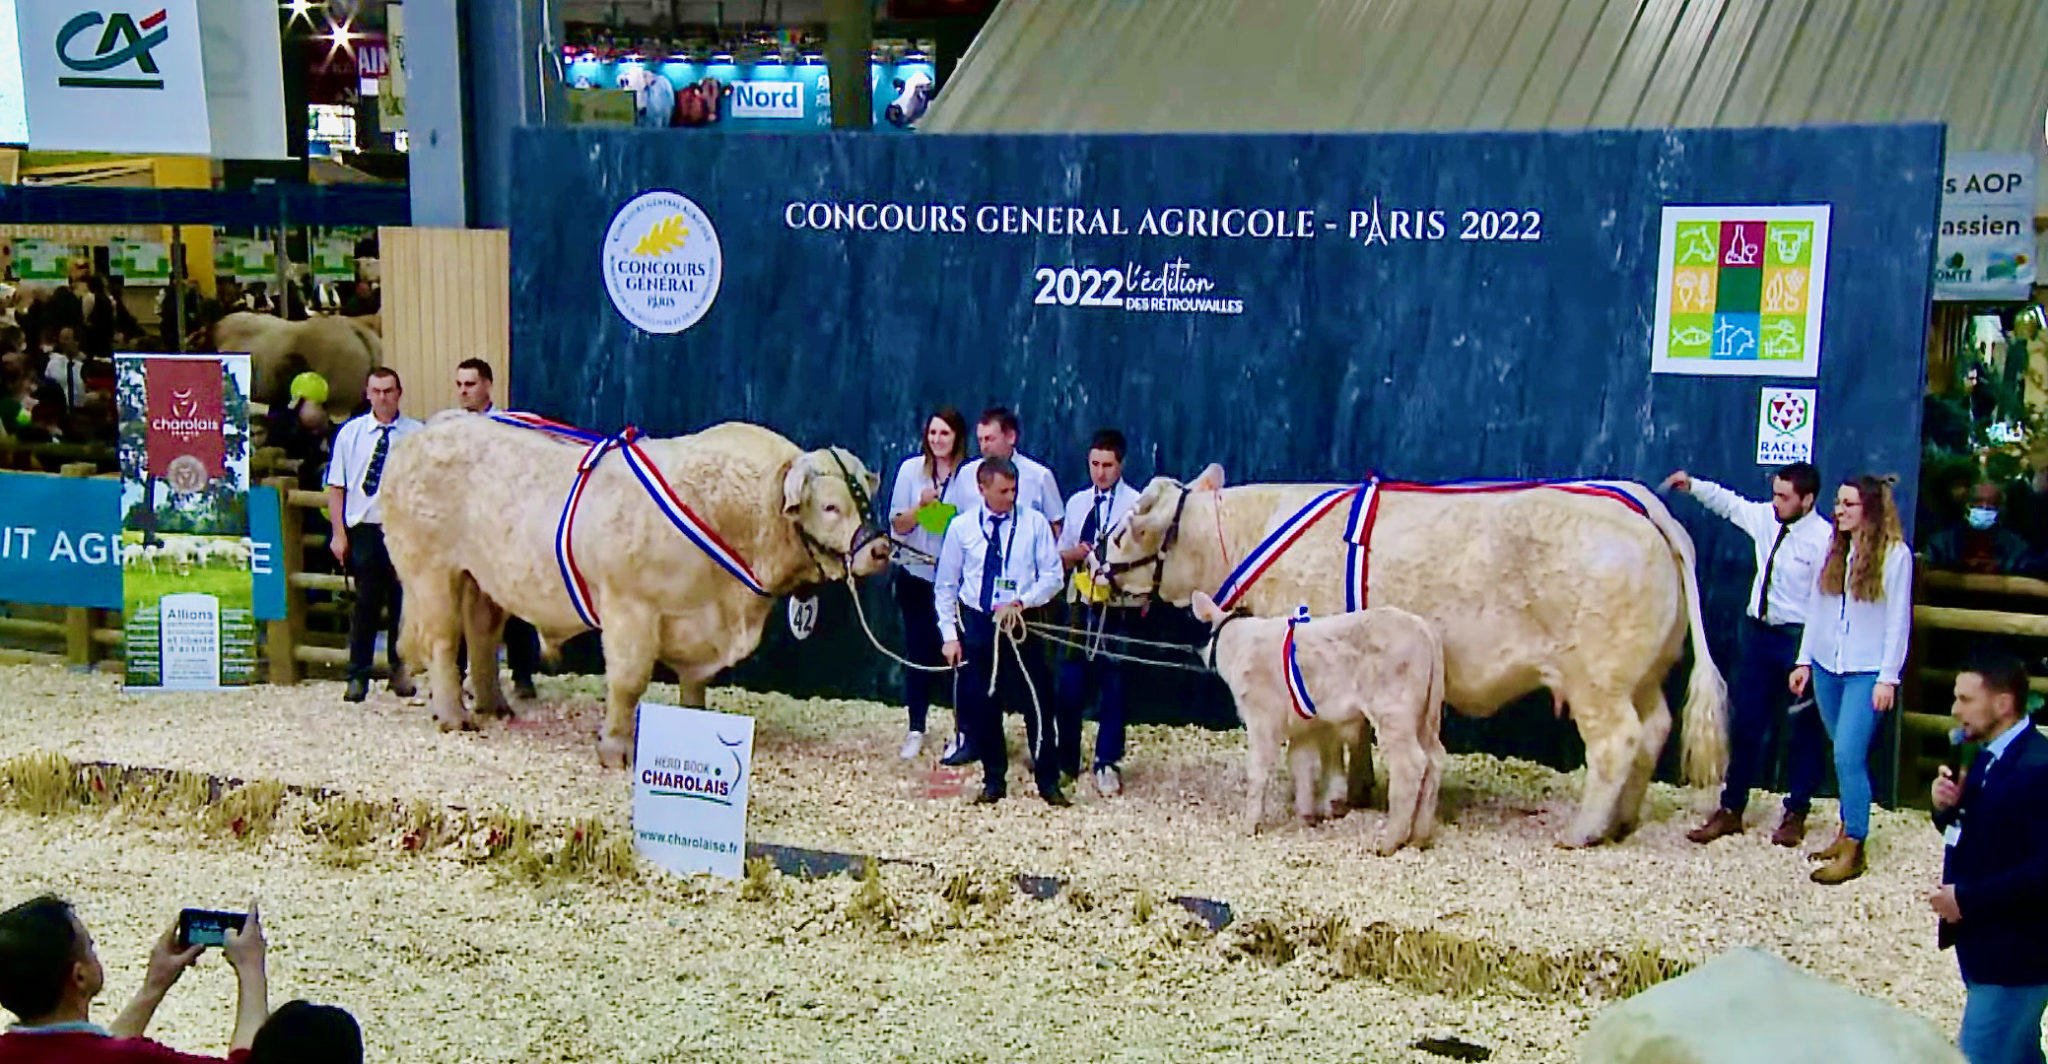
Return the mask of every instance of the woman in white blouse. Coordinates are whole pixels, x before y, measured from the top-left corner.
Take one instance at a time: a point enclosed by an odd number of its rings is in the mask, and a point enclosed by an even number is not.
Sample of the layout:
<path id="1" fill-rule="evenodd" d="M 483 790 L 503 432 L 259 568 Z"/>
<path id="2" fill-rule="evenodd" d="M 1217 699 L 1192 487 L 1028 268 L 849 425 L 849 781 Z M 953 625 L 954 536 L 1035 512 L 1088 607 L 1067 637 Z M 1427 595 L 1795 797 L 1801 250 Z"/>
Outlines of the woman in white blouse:
<path id="1" fill-rule="evenodd" d="M 893 588 L 905 630 L 906 658 L 921 665 L 944 666 L 934 599 L 935 562 L 951 514 L 971 510 L 980 504 L 973 480 L 957 476 L 965 461 L 967 435 L 964 417 L 952 406 L 940 406 L 926 421 L 921 452 L 903 460 L 896 474 L 891 495 L 890 523 L 897 542 L 911 549 L 896 551 Z M 909 715 L 909 730 L 899 755 L 907 761 L 922 752 L 930 698 L 930 673 L 906 668 L 904 696 Z"/>
<path id="2" fill-rule="evenodd" d="M 1826 863 L 1811 875 L 1815 882 L 1835 885 L 1863 873 L 1872 794 L 1867 758 L 1880 719 L 1894 707 L 1906 655 L 1911 622 L 1912 554 L 1904 539 L 1891 488 L 1894 479 L 1866 475 L 1843 482 L 1836 495 L 1832 544 L 1811 595 L 1799 656 L 1789 681 L 1794 695 L 1804 695 L 1810 685 L 1833 747 L 1843 826 L 1835 842 L 1810 856 Z"/>

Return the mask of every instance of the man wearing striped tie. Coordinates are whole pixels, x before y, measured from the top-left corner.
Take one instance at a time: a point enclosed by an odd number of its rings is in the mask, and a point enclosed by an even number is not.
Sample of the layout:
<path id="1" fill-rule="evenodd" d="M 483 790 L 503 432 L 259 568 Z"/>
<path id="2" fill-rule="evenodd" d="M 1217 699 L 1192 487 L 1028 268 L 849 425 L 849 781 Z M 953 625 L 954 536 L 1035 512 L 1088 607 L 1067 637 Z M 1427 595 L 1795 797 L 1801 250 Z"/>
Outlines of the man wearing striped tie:
<path id="1" fill-rule="evenodd" d="M 1006 458 L 986 458 L 975 472 L 983 500 L 982 508 L 954 519 L 943 538 L 936 574 L 935 603 L 945 661 L 959 669 L 959 712 L 967 732 L 968 747 L 983 765 L 984 783 L 976 804 L 994 802 L 1004 797 L 1008 759 L 1002 724 L 1004 705 L 1026 714 L 1034 774 L 1040 794 L 1050 805 L 1070 805 L 1060 788 L 1058 757 L 1060 734 L 1053 714 L 1054 692 L 1038 639 L 1014 641 L 1001 629 L 1021 623 L 1024 611 L 1047 604 L 1058 593 L 1063 577 L 1054 531 L 1040 511 L 1017 505 L 1018 469 Z M 990 692 L 991 670 L 997 683 Z"/>
<path id="2" fill-rule="evenodd" d="M 371 411 L 350 420 L 337 433 L 326 479 L 331 527 L 330 549 L 354 579 L 356 597 L 351 620 L 346 701 L 359 703 L 366 698 L 374 657 L 376 634 L 381 630 L 387 634 L 387 659 L 391 668 L 390 690 L 400 697 L 411 697 L 415 688 L 397 652 L 401 603 L 399 583 L 384 542 L 381 511 L 377 497 L 390 451 L 403 437 L 424 427 L 420 421 L 400 414 L 402 384 L 396 371 L 381 367 L 369 372 L 364 391 Z"/>
<path id="3" fill-rule="evenodd" d="M 1079 776 L 1080 723 L 1091 683 L 1100 696 L 1097 733 L 1091 773 L 1098 793 L 1109 797 L 1121 792 L 1120 764 L 1125 752 L 1125 703 L 1121 665 L 1117 660 L 1070 650 L 1059 674 L 1059 701 L 1063 741 L 1058 751 L 1063 774 Z M 1123 481 L 1123 464 L 1127 446 L 1124 434 L 1112 428 L 1095 432 L 1087 453 L 1090 486 L 1068 498 L 1060 538 L 1061 560 L 1070 570 L 1094 554 L 1098 559 L 1109 534 L 1134 509 L 1140 494 Z M 1113 636 L 1127 634 L 1132 607 L 1083 597 L 1077 584 L 1069 615 L 1076 627 Z M 1063 725 L 1072 721 L 1071 735 Z"/>

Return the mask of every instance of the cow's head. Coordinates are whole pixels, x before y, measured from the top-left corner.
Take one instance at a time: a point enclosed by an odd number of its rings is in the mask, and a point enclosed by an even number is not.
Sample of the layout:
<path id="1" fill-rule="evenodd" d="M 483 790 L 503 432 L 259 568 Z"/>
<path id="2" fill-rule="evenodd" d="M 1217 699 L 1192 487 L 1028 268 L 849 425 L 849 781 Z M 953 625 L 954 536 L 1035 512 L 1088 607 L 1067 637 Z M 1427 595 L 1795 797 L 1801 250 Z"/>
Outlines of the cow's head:
<path id="1" fill-rule="evenodd" d="M 852 454 L 837 446 L 802 454 L 793 460 L 784 477 L 784 515 L 790 520 L 826 579 L 843 579 L 850 568 L 854 576 L 866 576 L 882 570 L 889 562 L 890 542 L 876 520 L 872 501 L 880 486 L 879 478 Z"/>
<path id="2" fill-rule="evenodd" d="M 1212 464 L 1194 481 L 1185 485 L 1165 477 L 1155 478 L 1141 494 L 1139 500 L 1125 520 L 1114 529 L 1103 550 L 1097 578 L 1109 580 L 1116 595 L 1160 597 L 1166 559 L 1178 541 L 1188 498 L 1192 493 L 1220 490 L 1225 480 L 1221 466 Z"/>
<path id="3" fill-rule="evenodd" d="M 885 109 L 885 118 L 893 125 L 900 127 L 909 127 L 923 116 L 934 93 L 932 78 L 922 72 L 916 72 L 908 80 L 897 78 L 893 83 L 899 94 Z"/>

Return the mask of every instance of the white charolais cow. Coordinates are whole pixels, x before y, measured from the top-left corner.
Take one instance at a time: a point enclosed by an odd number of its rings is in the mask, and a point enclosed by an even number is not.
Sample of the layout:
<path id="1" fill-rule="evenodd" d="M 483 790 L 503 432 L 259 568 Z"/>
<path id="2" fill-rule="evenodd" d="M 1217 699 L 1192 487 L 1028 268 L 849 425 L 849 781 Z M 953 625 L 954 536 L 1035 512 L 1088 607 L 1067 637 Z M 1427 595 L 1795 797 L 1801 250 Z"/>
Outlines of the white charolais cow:
<path id="1" fill-rule="evenodd" d="M 1435 832 L 1438 791 L 1447 757 L 1440 735 L 1445 678 L 1442 645 L 1428 622 L 1408 611 L 1385 606 L 1304 621 L 1226 613 L 1205 592 L 1195 591 L 1191 602 L 1195 617 L 1211 625 L 1213 666 L 1229 686 L 1248 735 L 1247 798 L 1242 829 L 1255 834 L 1263 815 L 1273 767 L 1282 744 L 1288 748 L 1298 815 L 1307 823 L 1335 815 L 1345 785 L 1330 754 L 1340 744 L 1358 749 L 1369 728 L 1388 767 L 1389 807 L 1375 846 L 1380 854 L 1391 854 L 1405 844 L 1427 845 Z"/>
<path id="2" fill-rule="evenodd" d="M 1547 687 L 1561 710 L 1567 705 L 1587 747 L 1588 771 L 1578 813 L 1559 839 L 1571 847 L 1624 837 L 1638 825 L 1650 780 L 1673 724 L 1661 685 L 1690 642 L 1694 657 L 1685 706 L 1683 758 L 1686 774 L 1697 785 L 1717 779 L 1726 762 L 1726 687 L 1704 641 L 1692 540 L 1650 489 L 1632 482 L 1598 482 L 1638 502 L 1643 514 L 1616 499 L 1547 488 L 1477 492 L 1382 491 L 1370 536 L 1366 606 L 1400 606 L 1429 620 L 1443 641 L 1449 705 L 1468 716 L 1488 716 L 1522 695 Z M 1224 489 L 1222 468 L 1213 465 L 1190 486 L 1160 477 L 1150 484 L 1104 553 L 1120 592 L 1151 593 L 1183 606 L 1197 589 L 1215 589 L 1270 531 L 1334 485 L 1256 484 Z M 1342 512 L 1308 527 L 1237 603 L 1259 616 L 1285 616 L 1301 603 L 1319 615 L 1345 612 L 1349 549 Z M 1353 804 L 1366 802 L 1372 776 L 1368 751 L 1353 749 L 1351 778 Z"/>
<path id="3" fill-rule="evenodd" d="M 673 525 L 619 450 L 597 462 L 577 506 L 569 547 L 602 633 L 609 698 L 599 751 L 603 764 L 624 767 L 633 757 L 636 707 L 659 660 L 677 672 L 685 705 L 702 706 L 708 681 L 755 650 L 774 599 L 810 582 L 843 579 L 850 561 L 856 577 L 878 571 L 887 565 L 887 540 L 867 540 L 860 497 L 872 497 L 878 481 L 853 455 L 838 448 L 805 452 L 770 429 L 728 422 L 689 436 L 641 440 L 638 446 L 676 495 L 747 565 L 767 595 L 752 591 Z M 506 613 L 533 623 L 550 651 L 590 626 L 571 595 L 556 556 L 557 529 L 586 447 L 470 413 L 450 410 L 392 449 L 380 496 L 389 551 L 405 590 L 401 652 L 408 661 L 429 663 L 433 713 L 444 730 L 473 727 L 456 662 L 457 642 L 466 638 L 470 662 L 494 663 Z M 509 712 L 493 668 L 475 668 L 470 677 L 478 707 L 487 712 Z"/>

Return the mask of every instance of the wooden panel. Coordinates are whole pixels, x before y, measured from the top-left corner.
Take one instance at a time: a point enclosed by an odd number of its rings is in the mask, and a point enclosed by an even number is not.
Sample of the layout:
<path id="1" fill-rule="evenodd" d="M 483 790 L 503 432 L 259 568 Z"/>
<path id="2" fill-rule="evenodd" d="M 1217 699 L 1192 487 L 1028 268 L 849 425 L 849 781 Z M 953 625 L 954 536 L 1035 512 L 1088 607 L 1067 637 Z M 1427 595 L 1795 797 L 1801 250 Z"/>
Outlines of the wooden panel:
<path id="1" fill-rule="evenodd" d="M 379 235 L 385 363 L 398 371 L 406 387 L 404 410 L 420 419 L 455 405 L 453 382 L 455 367 L 466 358 L 482 358 L 493 366 L 498 404 L 510 406 L 509 243 L 507 231 L 422 228 L 381 228 Z"/>

